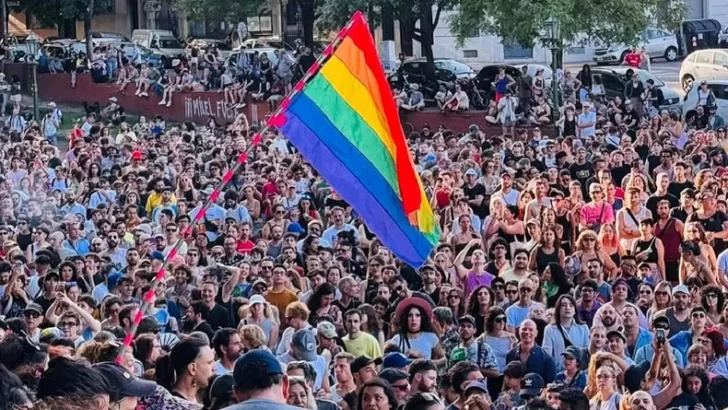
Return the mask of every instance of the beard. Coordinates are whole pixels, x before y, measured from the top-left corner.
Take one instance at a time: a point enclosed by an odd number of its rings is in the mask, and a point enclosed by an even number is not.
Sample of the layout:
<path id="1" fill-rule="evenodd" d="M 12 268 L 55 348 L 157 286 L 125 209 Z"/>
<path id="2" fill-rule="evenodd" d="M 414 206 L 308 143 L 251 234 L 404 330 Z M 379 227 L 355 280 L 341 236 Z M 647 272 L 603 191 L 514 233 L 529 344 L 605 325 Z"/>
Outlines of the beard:
<path id="1" fill-rule="evenodd" d="M 602 323 L 604 326 L 608 328 L 612 326 L 616 323 L 616 319 L 610 316 L 606 316 L 602 318 Z"/>

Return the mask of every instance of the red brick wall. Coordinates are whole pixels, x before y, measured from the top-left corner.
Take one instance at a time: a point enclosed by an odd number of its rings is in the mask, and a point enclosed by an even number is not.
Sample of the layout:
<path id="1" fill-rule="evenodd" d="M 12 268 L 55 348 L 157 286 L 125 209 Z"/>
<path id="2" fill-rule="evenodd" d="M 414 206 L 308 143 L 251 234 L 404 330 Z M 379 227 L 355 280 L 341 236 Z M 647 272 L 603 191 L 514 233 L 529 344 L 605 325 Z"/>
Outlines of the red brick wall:
<path id="1" fill-rule="evenodd" d="M 205 123 L 209 115 L 215 117 L 218 123 L 223 124 L 234 119 L 235 111 L 228 109 L 220 92 L 200 92 L 174 93 L 172 107 L 159 106 L 160 97 L 151 93 L 149 97 L 141 98 L 133 95 L 135 90 L 133 85 L 128 85 L 126 94 L 118 94 L 119 85 L 111 84 L 97 84 L 92 81 L 90 74 L 78 74 L 75 88 L 71 87 L 70 74 L 43 74 L 38 76 L 40 95 L 44 101 L 80 104 L 99 102 L 102 107 L 106 105 L 109 98 L 115 95 L 127 112 L 150 117 L 160 115 L 168 121 Z M 443 115 L 436 111 L 403 113 L 401 118 L 405 133 L 421 129 L 426 123 L 434 130 L 440 125 L 457 132 L 466 132 L 471 124 L 477 124 L 489 138 L 501 134 L 501 127 L 486 126 L 483 111 L 471 111 L 462 113 Z M 269 112 L 267 105 L 258 103 L 247 106 L 243 109 L 252 125 L 262 121 Z M 9 64 L 4 68 L 7 75 L 15 74 L 22 78 L 27 77 L 27 66 L 20 64 Z M 553 136 L 553 127 L 541 128 L 544 135 Z"/>

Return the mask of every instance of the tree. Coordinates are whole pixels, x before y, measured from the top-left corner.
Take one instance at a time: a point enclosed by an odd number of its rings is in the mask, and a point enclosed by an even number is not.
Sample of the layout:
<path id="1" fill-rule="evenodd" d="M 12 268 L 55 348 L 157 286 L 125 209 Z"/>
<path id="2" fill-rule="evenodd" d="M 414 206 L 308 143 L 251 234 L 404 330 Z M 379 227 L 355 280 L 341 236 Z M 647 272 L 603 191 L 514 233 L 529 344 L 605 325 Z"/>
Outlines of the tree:
<path id="1" fill-rule="evenodd" d="M 513 0 L 505 2 L 498 0 L 460 0 L 457 11 L 452 17 L 450 23 L 451 30 L 461 43 L 474 32 L 479 31 L 499 36 L 505 40 L 514 41 L 524 46 L 531 46 L 537 43 L 548 45 L 544 40 L 543 24 L 552 15 L 561 22 L 561 40 L 565 43 L 577 42 L 585 38 L 604 45 L 622 43 L 630 45 L 637 44 L 639 36 L 647 27 L 652 26 L 677 31 L 686 12 L 685 3 L 679 0 L 536 0 Z"/>
<path id="2" fill-rule="evenodd" d="M 43 24 L 50 26 L 56 26 L 59 30 L 59 34 L 64 35 L 60 32 L 64 26 L 64 22 L 69 20 L 74 22 L 80 20 L 84 22 L 84 32 L 86 33 L 87 53 L 89 56 L 92 51 L 91 36 L 89 35 L 92 30 L 92 18 L 97 15 L 109 12 L 113 10 L 113 0 L 22 0 L 16 10 L 30 15 L 31 14 Z"/>
<path id="3" fill-rule="evenodd" d="M 440 21 L 441 12 L 452 9 L 456 0 L 321 0 L 321 18 L 317 24 L 319 28 L 335 30 L 345 24 L 354 11 L 361 10 L 365 12 L 370 11 L 369 25 L 378 26 L 381 16 L 381 9 L 392 10 L 394 14 L 394 18 L 399 20 L 400 25 L 408 36 L 421 44 L 422 55 L 427 59 L 427 69 L 434 72 L 434 57 L 432 49 L 434 41 L 434 32 Z M 301 1 L 313 1 L 311 0 L 297 0 Z"/>
<path id="4" fill-rule="evenodd" d="M 188 19 L 195 21 L 223 21 L 236 22 L 240 21 L 243 17 L 251 15 L 257 15 L 260 7 L 264 3 L 263 0 L 174 0 L 176 7 L 185 13 Z"/>

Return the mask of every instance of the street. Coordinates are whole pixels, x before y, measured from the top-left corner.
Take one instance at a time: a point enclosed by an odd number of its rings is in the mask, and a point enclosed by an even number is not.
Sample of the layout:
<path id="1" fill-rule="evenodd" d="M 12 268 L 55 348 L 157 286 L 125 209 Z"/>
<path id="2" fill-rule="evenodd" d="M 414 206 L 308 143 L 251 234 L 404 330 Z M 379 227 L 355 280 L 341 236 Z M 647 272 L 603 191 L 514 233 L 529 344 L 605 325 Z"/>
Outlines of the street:
<path id="1" fill-rule="evenodd" d="M 679 79 L 678 77 L 681 65 L 681 61 L 667 62 L 662 59 L 654 60 L 651 64 L 651 72 L 659 79 L 666 83 L 666 85 L 674 90 L 682 96 L 685 95 L 680 85 Z M 573 74 L 577 74 L 583 66 L 583 64 L 566 64 L 565 69 L 571 70 Z M 602 66 L 606 68 L 616 66 Z M 593 63 L 589 65 L 596 67 Z"/>

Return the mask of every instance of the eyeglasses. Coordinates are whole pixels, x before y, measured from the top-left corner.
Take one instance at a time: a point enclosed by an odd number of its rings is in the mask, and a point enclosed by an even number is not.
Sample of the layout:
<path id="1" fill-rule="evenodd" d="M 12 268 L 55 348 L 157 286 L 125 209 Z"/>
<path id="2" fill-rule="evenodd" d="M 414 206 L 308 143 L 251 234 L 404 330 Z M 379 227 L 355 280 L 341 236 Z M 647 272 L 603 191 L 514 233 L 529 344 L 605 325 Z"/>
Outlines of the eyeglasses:
<path id="1" fill-rule="evenodd" d="M 60 328 L 65 328 L 74 327 L 78 326 L 78 323 L 74 321 L 67 321 L 65 322 L 60 322 L 57 327 Z"/>
<path id="2" fill-rule="evenodd" d="M 643 290 L 640 290 L 639 294 L 651 294 L 652 292 L 651 290 L 647 289 Z"/>
<path id="3" fill-rule="evenodd" d="M 165 230 L 169 233 L 176 233 L 177 231 L 177 229 L 172 228 Z"/>
<path id="4" fill-rule="evenodd" d="M 705 314 L 701 312 L 695 312 L 697 313 L 692 313 L 692 317 L 695 318 L 705 318 Z"/>

